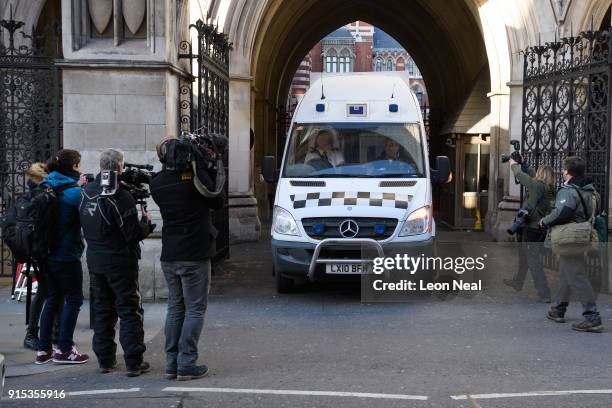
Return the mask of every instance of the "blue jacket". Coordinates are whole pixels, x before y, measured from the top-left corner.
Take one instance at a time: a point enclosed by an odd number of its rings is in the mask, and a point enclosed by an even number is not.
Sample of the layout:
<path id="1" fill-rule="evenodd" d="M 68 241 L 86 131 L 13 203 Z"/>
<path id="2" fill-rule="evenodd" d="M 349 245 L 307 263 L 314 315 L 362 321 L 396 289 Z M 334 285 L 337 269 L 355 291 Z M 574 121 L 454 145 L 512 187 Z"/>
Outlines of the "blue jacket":
<path id="1" fill-rule="evenodd" d="M 59 262 L 80 261 L 84 248 L 81 233 L 78 210 L 80 199 L 81 188 L 77 186 L 65 189 L 58 193 L 58 200 L 59 204 L 58 215 L 58 235 L 61 239 L 59 247 L 50 255 L 49 260 Z M 43 182 L 47 186 L 53 188 L 57 188 L 64 185 L 77 182 L 79 179 L 53 170 Z"/>

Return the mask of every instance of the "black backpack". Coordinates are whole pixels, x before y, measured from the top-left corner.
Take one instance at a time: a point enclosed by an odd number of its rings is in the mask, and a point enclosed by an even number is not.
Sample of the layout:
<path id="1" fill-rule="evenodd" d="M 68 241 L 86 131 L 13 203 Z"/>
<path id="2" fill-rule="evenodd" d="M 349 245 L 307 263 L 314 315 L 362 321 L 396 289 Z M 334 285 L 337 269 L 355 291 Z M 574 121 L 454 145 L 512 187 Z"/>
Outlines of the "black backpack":
<path id="1" fill-rule="evenodd" d="M 8 210 L 1 223 L 2 229 L 2 238 L 11 251 L 13 256 L 18 263 L 29 263 L 33 261 L 40 262 L 45 260 L 59 245 L 61 238 L 58 233 L 58 197 L 64 189 L 77 186 L 77 183 L 69 183 L 53 189 L 46 187 L 37 188 L 17 199 L 15 205 Z"/>

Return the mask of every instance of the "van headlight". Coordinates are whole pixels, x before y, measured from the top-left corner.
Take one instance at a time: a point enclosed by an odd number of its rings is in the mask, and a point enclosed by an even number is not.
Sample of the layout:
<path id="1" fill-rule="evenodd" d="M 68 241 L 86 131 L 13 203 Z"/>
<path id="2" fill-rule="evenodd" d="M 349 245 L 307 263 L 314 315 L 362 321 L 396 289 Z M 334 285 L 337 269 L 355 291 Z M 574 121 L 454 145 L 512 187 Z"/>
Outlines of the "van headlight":
<path id="1" fill-rule="evenodd" d="M 421 234 L 426 232 L 431 231 L 431 218 L 432 220 L 431 207 L 429 206 L 424 206 L 414 211 L 408 215 L 404 222 L 400 231 L 399 236 L 405 236 Z"/>
<path id="2" fill-rule="evenodd" d="M 290 213 L 286 210 L 278 206 L 274 207 L 273 215 L 272 230 L 278 234 L 299 236 L 300 234 L 298 227 L 296 222 Z"/>

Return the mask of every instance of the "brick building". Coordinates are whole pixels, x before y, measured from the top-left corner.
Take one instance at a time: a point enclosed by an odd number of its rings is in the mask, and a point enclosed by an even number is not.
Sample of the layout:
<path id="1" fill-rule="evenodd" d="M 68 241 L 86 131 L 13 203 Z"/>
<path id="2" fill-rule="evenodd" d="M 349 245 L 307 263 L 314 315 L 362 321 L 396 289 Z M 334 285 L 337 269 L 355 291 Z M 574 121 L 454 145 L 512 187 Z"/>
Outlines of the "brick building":
<path id="1" fill-rule="evenodd" d="M 422 106 L 428 106 L 427 92 L 423 78 L 413 59 L 397 40 L 377 27 L 362 21 L 355 21 L 330 33 L 319 41 L 304 58 L 295 74 L 291 85 L 287 109 L 292 111 L 308 88 L 311 78 L 322 72 L 361 72 L 384 71 L 405 71 L 411 86 Z"/>

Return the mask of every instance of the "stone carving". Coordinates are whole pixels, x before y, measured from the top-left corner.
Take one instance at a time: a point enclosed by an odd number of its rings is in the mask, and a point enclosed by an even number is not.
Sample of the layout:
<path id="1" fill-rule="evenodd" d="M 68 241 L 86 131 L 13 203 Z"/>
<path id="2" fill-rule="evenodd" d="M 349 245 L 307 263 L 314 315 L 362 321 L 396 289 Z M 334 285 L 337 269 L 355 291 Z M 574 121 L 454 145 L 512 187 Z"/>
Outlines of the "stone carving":
<path id="1" fill-rule="evenodd" d="M 123 0 L 122 9 L 125 23 L 132 34 L 135 34 L 141 26 L 145 16 L 146 8 L 146 0 Z"/>
<path id="2" fill-rule="evenodd" d="M 101 34 L 105 31 L 111 19 L 113 10 L 113 0 L 88 0 L 88 4 L 89 12 L 91 19 L 96 30 Z"/>

